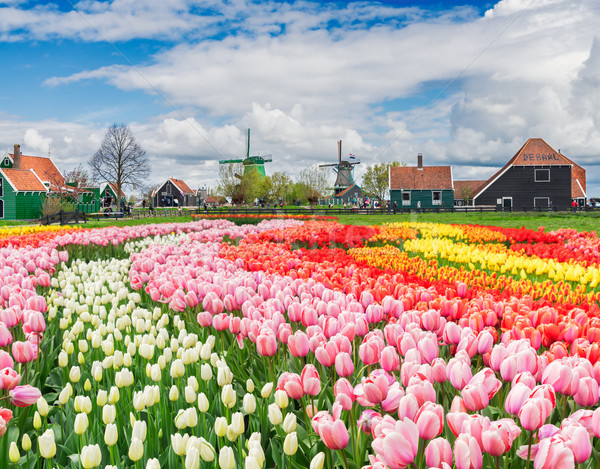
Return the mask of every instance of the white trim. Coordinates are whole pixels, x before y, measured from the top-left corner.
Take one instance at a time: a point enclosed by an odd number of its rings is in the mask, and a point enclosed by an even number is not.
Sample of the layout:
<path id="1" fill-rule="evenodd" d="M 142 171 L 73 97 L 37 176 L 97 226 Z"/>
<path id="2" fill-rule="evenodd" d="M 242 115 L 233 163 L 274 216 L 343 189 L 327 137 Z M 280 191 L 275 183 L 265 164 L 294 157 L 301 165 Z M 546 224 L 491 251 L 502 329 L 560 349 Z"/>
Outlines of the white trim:
<path id="1" fill-rule="evenodd" d="M 184 195 L 187 194 L 192 194 L 193 196 L 193 192 L 187 192 L 185 191 L 174 182 L 174 178 L 169 178 L 169 179 L 174 186 Z"/>
<path id="2" fill-rule="evenodd" d="M 547 201 L 545 207 L 539 207 L 542 208 L 549 208 L 550 204 L 550 197 L 534 197 L 534 208 L 537 208 L 536 201 L 537 200 L 547 199 L 545 200 Z"/>
<path id="3" fill-rule="evenodd" d="M 443 192 L 440 190 L 432 190 L 432 205 L 442 205 L 442 196 Z M 439 193 L 439 198 L 437 201 L 434 197 L 434 193 Z"/>
<path id="4" fill-rule="evenodd" d="M 506 200 L 510 200 L 510 208 L 514 207 L 513 206 L 513 197 L 511 196 L 507 196 L 509 197 L 502 197 L 502 208 L 505 208 L 504 201 Z"/>
<path id="5" fill-rule="evenodd" d="M 476 199 L 484 192 L 495 182 L 507 172 L 514 165 L 511 165 L 513 164 L 509 165 L 502 171 L 492 180 L 486 185 L 482 187 L 476 195 L 474 195 L 473 200 L 473 204 L 476 205 Z"/>
<path id="6" fill-rule="evenodd" d="M 45 190 L 45 192 L 48 192 L 49 190 L 46 186 L 41 180 L 35 171 L 31 168 L 30 170 L 36 177 L 40 183 L 44 186 Z M 41 191 L 24 191 L 27 192 L 43 192 Z"/>
<path id="7" fill-rule="evenodd" d="M 549 168 L 534 168 L 534 182 L 540 182 L 544 183 L 551 182 L 551 169 Z M 547 171 L 548 177 L 548 179 L 538 179 L 538 171 Z"/>
<path id="8" fill-rule="evenodd" d="M 583 198 L 587 199 L 587 195 L 580 183 L 579 179 L 575 178 L 575 180 L 577 183 L 579 187 L 584 195 Z M 581 198 L 583 197 L 578 197 Z"/>

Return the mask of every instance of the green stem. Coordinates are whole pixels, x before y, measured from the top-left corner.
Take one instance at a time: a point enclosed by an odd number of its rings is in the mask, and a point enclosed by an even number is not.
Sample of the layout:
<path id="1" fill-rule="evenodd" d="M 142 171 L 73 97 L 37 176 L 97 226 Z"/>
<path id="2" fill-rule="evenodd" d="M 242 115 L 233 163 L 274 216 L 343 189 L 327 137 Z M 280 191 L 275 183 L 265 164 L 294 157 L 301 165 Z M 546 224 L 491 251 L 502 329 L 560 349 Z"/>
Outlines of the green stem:
<path id="1" fill-rule="evenodd" d="M 345 455 L 345 453 L 343 449 L 340 450 L 340 451 L 342 455 L 343 460 L 345 464 L 346 469 L 349 469 L 349 467 L 347 459 Z"/>
<path id="2" fill-rule="evenodd" d="M 531 452 L 532 441 L 533 435 L 533 430 L 530 434 L 528 444 L 528 452 L 527 456 L 526 469 L 528 469 L 530 464 Z"/>

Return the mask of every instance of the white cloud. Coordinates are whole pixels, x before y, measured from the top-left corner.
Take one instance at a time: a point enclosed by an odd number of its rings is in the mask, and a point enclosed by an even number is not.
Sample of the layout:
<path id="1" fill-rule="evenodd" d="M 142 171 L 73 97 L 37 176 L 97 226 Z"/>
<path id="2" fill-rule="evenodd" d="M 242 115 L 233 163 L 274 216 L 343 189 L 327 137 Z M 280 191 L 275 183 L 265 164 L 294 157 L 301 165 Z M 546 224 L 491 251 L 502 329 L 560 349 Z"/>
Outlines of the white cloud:
<path id="1" fill-rule="evenodd" d="M 51 151 L 52 138 L 42 136 L 37 130 L 30 128 L 25 131 L 23 142 L 25 146 L 34 150 L 39 153 L 47 153 Z"/>
<path id="2" fill-rule="evenodd" d="M 122 90 L 140 90 L 186 111 L 151 117 L 131 127 L 158 169 L 166 165 L 173 174 L 200 183 L 214 184 L 220 158 L 244 155 L 245 127 L 252 128 L 252 149 L 273 155 L 273 168 L 297 173 L 302 165 L 331 161 L 336 157 L 335 141 L 344 140 L 344 149 L 361 157 L 358 175 L 368 163 L 397 160 L 412 164 L 420 151 L 428 164 L 456 164 L 457 172 L 484 178 L 506 162 L 529 137 L 540 137 L 583 165 L 595 165 L 600 145 L 600 40 L 594 40 L 600 20 L 600 4 L 594 0 L 502 0 L 480 17 L 469 7 L 434 14 L 419 8 L 394 8 L 368 2 L 323 5 L 316 2 L 200 2 L 172 1 L 156 3 L 125 0 L 98 3 L 90 0 L 76 4 L 83 14 L 62 13 L 47 7 L 0 9 L 0 33 L 18 39 L 70 38 L 121 41 L 133 38 L 170 38 L 176 44 L 137 66 L 110 65 L 45 80 L 46 85 L 68 88 L 71 84 L 91 80 L 105 81 Z M 65 151 L 91 155 L 104 135 L 101 128 L 63 126 L 71 139 Z M 59 143 L 65 134 L 49 132 L 41 122 L 35 129 Z M 600 182 L 593 171 L 588 171 L 589 185 L 600 195 Z M 165 176 L 163 170 L 155 170 L 155 178 Z M 431 99 L 448 84 L 448 89 Z"/>

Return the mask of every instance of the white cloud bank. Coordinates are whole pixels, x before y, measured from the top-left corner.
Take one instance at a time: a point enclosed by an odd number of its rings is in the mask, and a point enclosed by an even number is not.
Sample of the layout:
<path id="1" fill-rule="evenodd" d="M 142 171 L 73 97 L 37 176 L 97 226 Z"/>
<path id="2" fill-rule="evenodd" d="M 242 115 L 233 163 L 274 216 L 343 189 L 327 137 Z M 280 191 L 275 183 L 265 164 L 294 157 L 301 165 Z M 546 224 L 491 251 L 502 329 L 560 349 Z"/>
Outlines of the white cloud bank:
<path id="1" fill-rule="evenodd" d="M 346 150 L 360 156 L 364 164 L 398 159 L 412 164 L 417 152 L 425 153 L 426 163 L 448 163 L 456 165 L 455 177 L 485 178 L 510 158 L 529 137 L 539 137 L 588 168 L 588 186 L 592 195 L 600 195 L 600 180 L 596 165 L 600 147 L 600 40 L 596 38 L 600 15 L 600 4 L 593 0 L 502 0 L 481 17 L 468 7 L 431 15 L 417 8 L 393 8 L 371 3 L 350 3 L 343 7 L 323 6 L 313 2 L 277 3 L 160 1 L 155 3 L 124 1 L 77 3 L 80 13 L 63 13 L 45 6 L 25 11 L 12 6 L 0 22 L 0 37 L 15 39 L 64 37 L 90 41 L 141 38 L 184 38 L 146 63 L 135 67 L 110 66 L 46 80 L 48 86 L 65 86 L 83 80 L 103 80 L 123 90 L 143 90 L 152 95 L 160 95 L 176 107 L 196 111 L 183 115 L 176 111 L 131 126 L 153 159 L 156 180 L 164 177 L 165 164 L 174 175 L 191 180 L 191 184 L 215 182 L 219 159 L 244 153 L 244 126 L 253 128 L 253 149 L 273 154 L 275 168 L 295 173 L 305 165 L 335 159 L 335 140 L 342 139 Z M 22 122 L 21 128 L 35 128 L 39 133 L 36 146 L 45 138 L 65 142 L 66 161 L 95 150 L 90 134 L 102 138 L 102 126 L 92 129 L 67 124 Z M 429 100 L 448 84 L 452 86 L 435 101 Z"/>

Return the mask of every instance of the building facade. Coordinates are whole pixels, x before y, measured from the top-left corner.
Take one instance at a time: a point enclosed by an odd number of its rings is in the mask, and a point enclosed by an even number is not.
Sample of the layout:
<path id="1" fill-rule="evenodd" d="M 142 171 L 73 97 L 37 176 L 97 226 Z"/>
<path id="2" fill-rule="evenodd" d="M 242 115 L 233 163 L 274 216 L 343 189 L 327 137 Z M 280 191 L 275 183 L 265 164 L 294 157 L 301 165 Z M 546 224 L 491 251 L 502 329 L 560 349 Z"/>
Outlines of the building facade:
<path id="1" fill-rule="evenodd" d="M 389 174 L 390 202 L 397 210 L 420 209 L 451 208 L 454 204 L 454 190 L 451 166 L 423 166 L 422 154 L 418 154 L 417 166 L 390 167 Z"/>

